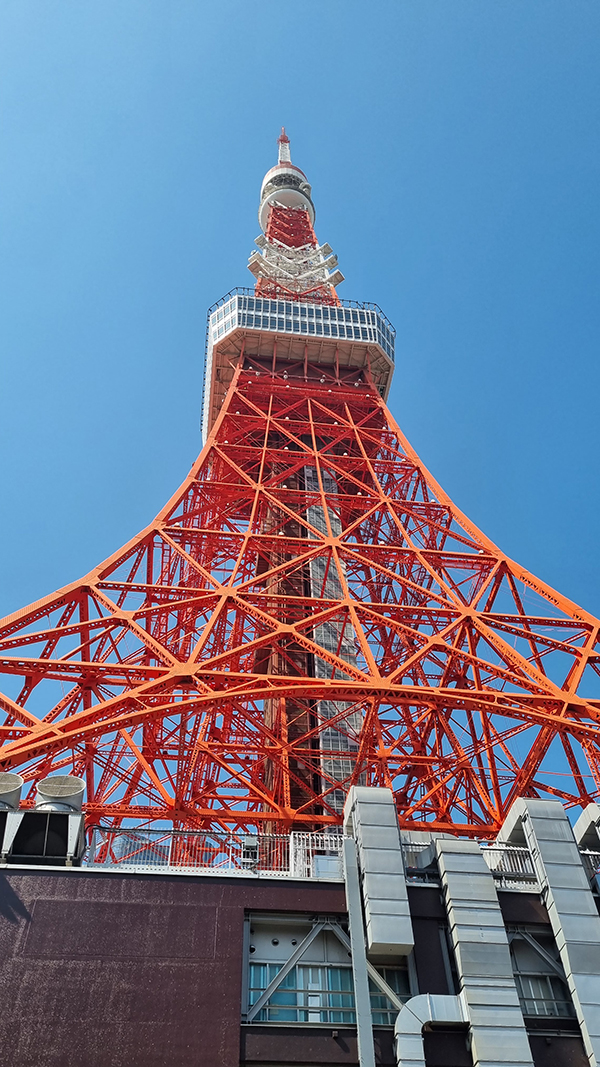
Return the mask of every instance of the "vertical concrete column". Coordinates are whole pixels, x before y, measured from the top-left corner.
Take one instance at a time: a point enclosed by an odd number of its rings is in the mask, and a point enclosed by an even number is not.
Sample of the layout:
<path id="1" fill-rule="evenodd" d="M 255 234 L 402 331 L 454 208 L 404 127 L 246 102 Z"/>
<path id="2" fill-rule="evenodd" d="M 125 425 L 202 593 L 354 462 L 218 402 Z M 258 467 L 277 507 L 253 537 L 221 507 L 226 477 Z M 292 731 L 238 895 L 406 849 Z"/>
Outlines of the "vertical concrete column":
<path id="1" fill-rule="evenodd" d="M 514 979 L 507 936 L 492 875 L 477 843 L 455 839 L 436 840 L 435 846 L 462 996 L 470 1019 L 473 1063 L 475 1067 L 531 1067 L 533 1062 Z"/>
<path id="2" fill-rule="evenodd" d="M 391 960 L 409 954 L 414 944 L 397 815 L 393 796 L 390 789 L 355 786 L 349 790 L 344 810 L 344 861 L 347 901 L 349 917 L 356 1009 L 358 1046 L 360 1067 L 374 1067 L 374 1050 L 366 952 Z"/>
<path id="3" fill-rule="evenodd" d="M 360 892 L 358 867 L 355 841 L 349 837 L 345 837 L 343 844 L 344 870 L 352 957 L 352 964 L 357 1030 L 357 1044 L 359 1067 L 375 1067 L 375 1057 L 373 1031 L 365 941 Z"/>
<path id="4" fill-rule="evenodd" d="M 575 824 L 573 830 L 576 842 L 580 848 L 588 849 L 591 851 L 600 852 L 600 806 L 596 803 L 590 803 L 586 807 Z"/>
<path id="5" fill-rule="evenodd" d="M 522 843 L 524 839 L 531 852 L 538 879 L 541 884 L 555 939 L 581 1030 L 584 1045 L 591 1067 L 600 1065 L 600 917 L 572 829 L 562 804 L 553 800 L 518 799 L 512 807 L 499 836 L 499 841 Z"/>

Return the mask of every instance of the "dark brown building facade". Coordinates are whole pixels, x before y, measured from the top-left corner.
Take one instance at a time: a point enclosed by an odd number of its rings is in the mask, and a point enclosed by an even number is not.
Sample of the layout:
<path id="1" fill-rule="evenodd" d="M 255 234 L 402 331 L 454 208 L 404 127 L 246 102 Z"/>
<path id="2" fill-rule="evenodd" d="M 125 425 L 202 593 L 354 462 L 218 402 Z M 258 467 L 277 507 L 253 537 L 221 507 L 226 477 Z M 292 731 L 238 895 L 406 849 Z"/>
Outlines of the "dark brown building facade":
<path id="1" fill-rule="evenodd" d="M 346 924 L 346 903 L 343 883 L 250 876 L 241 877 L 127 873 L 78 869 L 8 868 L 0 876 L 2 984 L 1 1044 L 4 1062 L 12 1067 L 282 1067 L 286 1065 L 358 1064 L 355 1026 L 319 1022 L 243 1022 L 243 996 L 252 959 L 245 930 L 250 915 L 280 930 L 288 918 L 297 923 L 325 915 Z M 446 932 L 447 915 L 439 884 L 409 883 L 408 894 L 415 939 L 413 980 L 420 992 L 453 993 L 456 973 Z M 535 1067 L 588 1067 L 577 1021 L 571 1014 L 526 1017 Z M 548 914 L 537 893 L 499 891 L 499 899 L 507 928 L 553 939 Z M 432 1027 L 425 1031 L 426 1067 L 471 1067 L 467 1027 Z M 393 1026 L 375 1026 L 375 1050 L 379 1064 L 394 1065 Z"/>

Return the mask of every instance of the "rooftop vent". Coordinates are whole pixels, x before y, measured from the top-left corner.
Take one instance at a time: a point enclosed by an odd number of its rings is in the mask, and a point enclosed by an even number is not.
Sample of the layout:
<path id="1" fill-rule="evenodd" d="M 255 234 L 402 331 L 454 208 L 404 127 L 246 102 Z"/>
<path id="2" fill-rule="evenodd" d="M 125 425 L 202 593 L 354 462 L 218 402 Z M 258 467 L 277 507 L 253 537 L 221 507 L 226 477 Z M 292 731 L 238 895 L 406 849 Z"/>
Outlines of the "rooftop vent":
<path id="1" fill-rule="evenodd" d="M 8 772 L 0 772 L 0 811 L 13 811 L 19 808 L 21 792 L 24 780 L 19 774 Z"/>
<path id="2" fill-rule="evenodd" d="M 81 812 L 85 783 L 80 777 L 65 775 L 55 775 L 47 777 L 37 784 L 36 810 L 41 811 L 68 812 Z"/>

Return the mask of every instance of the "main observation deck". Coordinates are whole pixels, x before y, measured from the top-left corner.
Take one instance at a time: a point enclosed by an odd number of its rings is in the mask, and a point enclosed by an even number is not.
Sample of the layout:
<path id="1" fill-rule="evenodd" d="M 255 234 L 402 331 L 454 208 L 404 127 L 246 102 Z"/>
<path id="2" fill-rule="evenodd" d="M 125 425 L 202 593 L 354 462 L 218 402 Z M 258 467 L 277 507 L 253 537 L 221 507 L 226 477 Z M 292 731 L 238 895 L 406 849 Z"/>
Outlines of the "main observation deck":
<path id="1" fill-rule="evenodd" d="M 202 428 L 205 441 L 216 418 L 227 392 L 235 368 L 242 353 L 268 360 L 276 354 L 277 361 L 358 371 L 368 366 L 373 381 L 383 398 L 387 398 L 393 372 L 396 331 L 377 304 L 343 301 L 337 306 L 298 301 L 286 301 L 257 297 L 252 289 L 237 287 L 210 308 L 208 314 Z"/>

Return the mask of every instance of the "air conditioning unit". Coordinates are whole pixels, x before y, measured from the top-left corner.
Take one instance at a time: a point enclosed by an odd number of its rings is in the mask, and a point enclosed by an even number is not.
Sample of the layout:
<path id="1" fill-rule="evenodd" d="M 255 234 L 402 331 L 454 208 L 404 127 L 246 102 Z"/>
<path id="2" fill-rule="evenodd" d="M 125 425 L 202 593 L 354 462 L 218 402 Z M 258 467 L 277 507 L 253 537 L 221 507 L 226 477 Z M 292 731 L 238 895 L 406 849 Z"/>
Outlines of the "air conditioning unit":
<path id="1" fill-rule="evenodd" d="M 257 836 L 252 836 L 248 835 L 242 839 L 241 859 L 241 865 L 244 867 L 252 868 L 257 866 L 259 859 L 259 840 Z"/>
<path id="2" fill-rule="evenodd" d="M 0 775 L 0 804 L 8 804 L 0 814 L 4 816 L 1 853 L 1 862 L 11 864 L 58 866 L 80 865 L 85 846 L 84 827 L 84 817 L 81 811 L 85 782 L 76 776 L 60 775 L 47 777 L 38 784 L 34 810 L 14 810 L 6 799 L 10 791 L 10 783 L 3 783 L 2 779 L 10 778 L 17 779 L 20 775 Z M 17 804 L 23 782 L 21 778 L 12 788 Z"/>
<path id="3" fill-rule="evenodd" d="M 8 772 L 0 772 L 0 843 L 4 838 L 6 829 L 7 821 L 9 814 L 17 811 L 19 807 L 21 792 L 24 781 L 20 775 Z"/>

